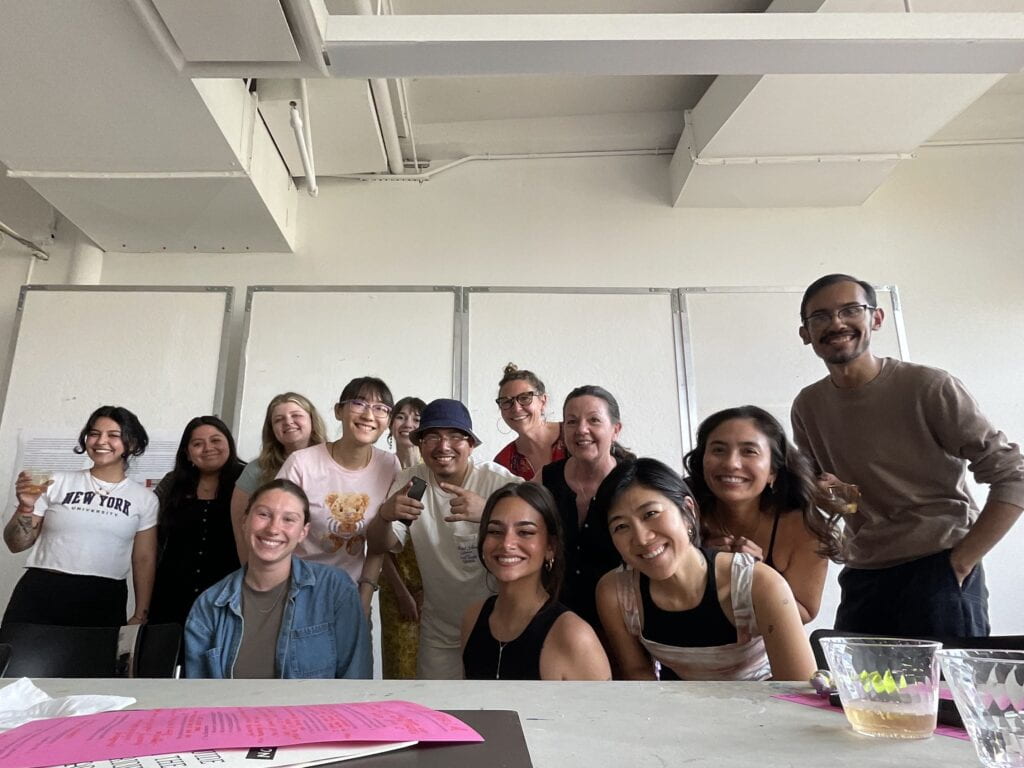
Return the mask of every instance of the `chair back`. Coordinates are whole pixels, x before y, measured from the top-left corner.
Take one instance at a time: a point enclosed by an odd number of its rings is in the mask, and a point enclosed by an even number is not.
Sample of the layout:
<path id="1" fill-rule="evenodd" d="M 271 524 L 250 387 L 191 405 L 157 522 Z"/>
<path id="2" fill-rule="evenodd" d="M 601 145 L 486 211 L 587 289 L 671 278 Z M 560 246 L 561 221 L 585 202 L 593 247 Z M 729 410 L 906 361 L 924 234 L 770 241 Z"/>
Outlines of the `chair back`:
<path id="1" fill-rule="evenodd" d="M 5 674 L 10 677 L 174 677 L 179 659 L 182 629 L 178 624 L 152 625 L 130 625 L 123 627 L 77 627 L 20 623 L 8 623 L 0 627 L 0 643 L 8 643 L 13 651 Z M 148 638 L 153 638 L 152 644 L 147 644 Z"/>
<path id="2" fill-rule="evenodd" d="M 942 637 L 920 636 L 909 637 L 905 639 L 928 640 L 934 640 L 942 643 L 943 648 L 950 649 L 995 649 L 1024 650 L 1024 635 L 1001 635 L 997 636 L 973 637 Z M 842 636 L 875 637 L 886 637 L 886 635 L 878 635 L 830 629 L 817 629 L 812 632 L 809 639 L 818 669 L 829 669 L 820 641 L 824 637 Z"/>
<path id="3" fill-rule="evenodd" d="M 4 677 L 11 656 L 12 650 L 9 644 L 4 643 L 0 645 L 0 677 Z"/>

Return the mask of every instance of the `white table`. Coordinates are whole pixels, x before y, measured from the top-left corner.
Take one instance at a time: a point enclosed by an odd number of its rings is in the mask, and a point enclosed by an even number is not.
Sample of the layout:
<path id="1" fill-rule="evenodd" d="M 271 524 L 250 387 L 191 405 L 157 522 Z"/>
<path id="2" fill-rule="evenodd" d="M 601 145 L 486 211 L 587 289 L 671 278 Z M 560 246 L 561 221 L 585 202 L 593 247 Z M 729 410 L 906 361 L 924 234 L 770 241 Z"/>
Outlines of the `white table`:
<path id="1" fill-rule="evenodd" d="M 401 698 L 439 709 L 511 709 L 519 711 L 535 768 L 556 768 L 608 766 L 695 766 L 779 768 L 798 766 L 829 768 L 884 766 L 903 768 L 979 767 L 971 742 L 936 735 L 921 741 L 878 740 L 854 734 L 840 711 L 821 710 L 771 698 L 771 694 L 798 691 L 792 683 L 553 683 L 442 681 L 198 680 L 98 680 L 42 679 L 34 682 L 52 696 L 89 692 L 135 696 L 139 707 L 205 706 L 324 703 Z"/>

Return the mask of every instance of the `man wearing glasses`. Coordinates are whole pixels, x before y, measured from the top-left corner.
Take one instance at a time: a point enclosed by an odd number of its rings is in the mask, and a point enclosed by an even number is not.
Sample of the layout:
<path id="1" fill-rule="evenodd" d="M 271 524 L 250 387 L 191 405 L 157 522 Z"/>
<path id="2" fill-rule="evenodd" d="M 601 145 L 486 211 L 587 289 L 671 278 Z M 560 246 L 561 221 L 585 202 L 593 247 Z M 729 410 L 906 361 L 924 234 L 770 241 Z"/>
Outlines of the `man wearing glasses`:
<path id="1" fill-rule="evenodd" d="M 846 517 L 846 566 L 839 577 L 842 593 L 834 627 L 843 631 L 911 636 L 971 637 L 989 635 L 987 596 L 981 559 L 1013 526 L 1024 506 L 1024 460 L 1019 449 L 987 420 L 961 382 L 943 370 L 874 356 L 870 350 L 871 336 L 885 320 L 871 285 L 848 275 L 829 274 L 809 285 L 802 298 L 800 336 L 826 364 L 829 376 L 803 389 L 792 404 L 794 438 L 816 465 L 823 485 L 857 484 L 861 495 L 855 512 Z M 986 505 L 980 513 L 965 484 L 965 467 L 972 471 L 977 482 L 991 485 Z"/>
<path id="2" fill-rule="evenodd" d="M 470 456 L 480 441 L 473 432 L 470 414 L 461 401 L 441 399 L 430 402 L 422 412 L 419 427 L 409 436 L 419 448 L 423 463 L 400 472 L 392 486 L 391 495 L 367 530 L 370 553 L 399 552 L 411 535 L 424 585 L 424 595 L 417 662 L 417 679 L 462 679 L 460 628 L 462 617 L 470 604 L 490 594 L 477 553 L 479 521 L 487 497 L 501 486 L 520 480 L 505 468 L 491 462 L 475 463 Z M 421 500 L 417 500 L 416 478 L 426 483 Z"/>

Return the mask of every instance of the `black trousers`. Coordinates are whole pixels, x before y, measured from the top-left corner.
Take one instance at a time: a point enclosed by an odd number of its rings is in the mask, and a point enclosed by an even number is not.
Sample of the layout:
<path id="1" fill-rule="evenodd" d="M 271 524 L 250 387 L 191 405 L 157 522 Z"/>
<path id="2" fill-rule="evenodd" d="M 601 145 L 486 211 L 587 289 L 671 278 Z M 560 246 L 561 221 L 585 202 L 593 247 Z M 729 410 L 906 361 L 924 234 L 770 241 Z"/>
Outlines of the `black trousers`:
<path id="1" fill-rule="evenodd" d="M 988 596 L 982 565 L 978 564 L 960 586 L 950 563 L 950 549 L 935 554 L 884 569 L 868 569 L 844 568 L 839 577 L 842 593 L 834 629 L 871 634 L 917 637 L 980 637 L 989 635 Z"/>
<path id="2" fill-rule="evenodd" d="M 93 576 L 69 574 L 37 568 L 27 568 L 14 590 L 1 623 L 29 623 L 74 626 L 122 626 L 126 620 L 127 590 L 126 581 Z"/>

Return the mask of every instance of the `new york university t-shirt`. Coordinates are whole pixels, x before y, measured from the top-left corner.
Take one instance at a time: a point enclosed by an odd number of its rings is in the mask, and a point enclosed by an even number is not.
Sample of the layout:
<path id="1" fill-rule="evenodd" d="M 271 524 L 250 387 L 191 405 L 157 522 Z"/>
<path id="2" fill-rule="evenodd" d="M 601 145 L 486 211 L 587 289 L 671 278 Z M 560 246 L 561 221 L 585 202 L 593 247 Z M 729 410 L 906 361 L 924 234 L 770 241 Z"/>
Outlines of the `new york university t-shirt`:
<path id="1" fill-rule="evenodd" d="M 126 579 L 130 571 L 132 549 L 136 533 L 153 527 L 157 524 L 158 500 L 152 492 L 140 484 L 127 478 L 118 483 L 108 483 L 95 478 L 87 471 L 73 472 L 54 472 L 52 483 L 37 502 L 33 514 L 44 518 L 40 534 L 29 555 L 27 566 L 48 569 L 71 574 L 97 576 L 119 580 Z"/>

